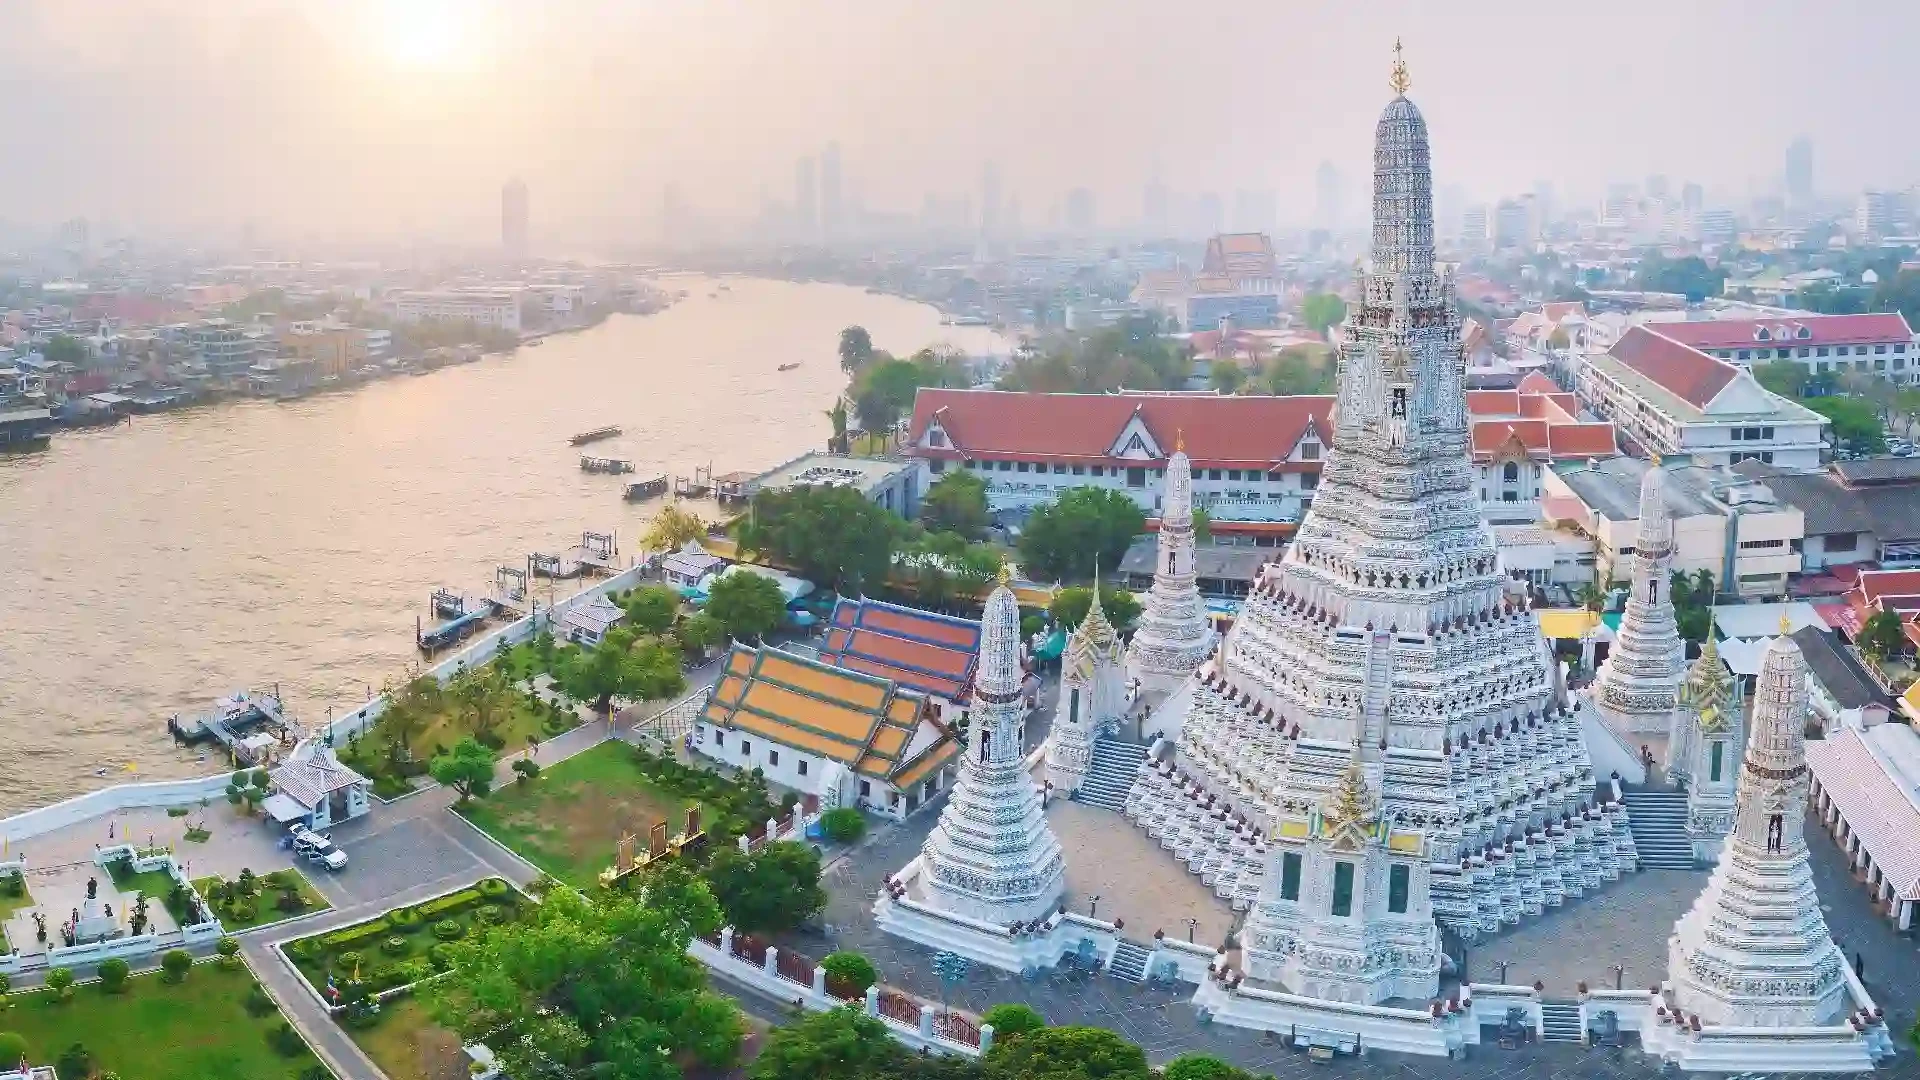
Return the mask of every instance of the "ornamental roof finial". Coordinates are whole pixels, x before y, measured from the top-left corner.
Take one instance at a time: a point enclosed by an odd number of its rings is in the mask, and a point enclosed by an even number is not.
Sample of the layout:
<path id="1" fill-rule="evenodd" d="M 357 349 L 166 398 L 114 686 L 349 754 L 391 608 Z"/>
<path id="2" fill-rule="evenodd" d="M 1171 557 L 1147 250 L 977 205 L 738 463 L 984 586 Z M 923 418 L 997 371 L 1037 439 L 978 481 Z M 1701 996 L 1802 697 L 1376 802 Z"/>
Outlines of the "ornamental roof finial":
<path id="1" fill-rule="evenodd" d="M 1390 78 L 1390 87 L 1399 95 L 1404 95 L 1410 87 L 1410 77 L 1402 53 L 1401 40 L 1397 36 L 1394 47 L 1394 61 Z"/>
<path id="2" fill-rule="evenodd" d="M 1781 636 L 1790 636 L 1792 629 L 1787 609 L 1783 608 L 1779 622 L 1779 628 Z"/>
<path id="3" fill-rule="evenodd" d="M 1000 586 L 1010 586 L 1013 579 L 1010 565 L 1004 557 L 1001 561 L 997 575 L 997 581 Z"/>
<path id="4" fill-rule="evenodd" d="M 1176 437 L 1175 452 L 1184 452 L 1184 427 L 1176 428 Z"/>

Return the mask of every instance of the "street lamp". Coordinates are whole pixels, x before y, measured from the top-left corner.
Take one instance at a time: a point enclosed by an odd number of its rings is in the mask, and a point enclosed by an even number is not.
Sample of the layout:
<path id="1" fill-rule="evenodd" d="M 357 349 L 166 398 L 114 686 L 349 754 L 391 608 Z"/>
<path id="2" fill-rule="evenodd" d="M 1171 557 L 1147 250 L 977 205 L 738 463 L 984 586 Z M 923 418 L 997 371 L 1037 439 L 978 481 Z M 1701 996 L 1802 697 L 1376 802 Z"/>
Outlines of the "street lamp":
<path id="1" fill-rule="evenodd" d="M 1611 968 L 1615 975 L 1616 987 L 1616 991 L 1623 989 L 1624 971 L 1624 965 L 1616 964 L 1611 966 Z"/>
<path id="2" fill-rule="evenodd" d="M 1097 902 L 1101 899 L 1101 895 L 1096 893 L 1089 896 L 1089 918 L 1093 917 L 1097 910 Z"/>
<path id="3" fill-rule="evenodd" d="M 1189 932 L 1189 942 L 1194 944 L 1197 927 L 1199 920 L 1194 917 L 1187 917 L 1183 919 Z"/>

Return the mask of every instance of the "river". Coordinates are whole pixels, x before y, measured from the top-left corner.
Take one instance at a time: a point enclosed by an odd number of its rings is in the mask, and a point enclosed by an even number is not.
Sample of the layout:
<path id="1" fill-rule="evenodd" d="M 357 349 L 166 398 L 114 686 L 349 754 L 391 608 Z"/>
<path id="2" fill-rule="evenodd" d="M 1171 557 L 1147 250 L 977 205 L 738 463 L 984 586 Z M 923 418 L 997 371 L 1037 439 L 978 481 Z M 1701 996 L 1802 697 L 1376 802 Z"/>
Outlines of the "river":
<path id="1" fill-rule="evenodd" d="M 163 726 L 167 715 L 199 712 L 233 689 L 279 685 L 295 718 L 308 726 L 355 705 L 418 657 L 411 635 L 436 585 L 473 595 L 489 591 L 495 567 L 579 543 L 582 530 L 618 532 L 624 560 L 658 503 L 625 504 L 624 478 L 582 474 L 569 434 L 612 423 L 626 432 L 587 451 L 635 461 L 640 472 L 763 470 L 826 442 L 826 410 L 843 384 L 836 357 L 837 332 L 851 323 L 867 326 L 877 347 L 901 353 L 944 341 L 976 353 L 1005 349 L 988 329 L 943 327 L 934 308 L 845 286 L 731 279 L 725 292 L 704 278 L 668 278 L 690 298 L 655 316 L 616 316 L 597 327 L 475 363 L 285 404 L 242 401 L 137 418 L 114 428 L 59 434 L 48 452 L 0 458 L 0 556 L 7 568 L 0 639 L 0 811 L 13 811 L 125 780 L 204 774 L 219 760 L 175 749 Z"/>

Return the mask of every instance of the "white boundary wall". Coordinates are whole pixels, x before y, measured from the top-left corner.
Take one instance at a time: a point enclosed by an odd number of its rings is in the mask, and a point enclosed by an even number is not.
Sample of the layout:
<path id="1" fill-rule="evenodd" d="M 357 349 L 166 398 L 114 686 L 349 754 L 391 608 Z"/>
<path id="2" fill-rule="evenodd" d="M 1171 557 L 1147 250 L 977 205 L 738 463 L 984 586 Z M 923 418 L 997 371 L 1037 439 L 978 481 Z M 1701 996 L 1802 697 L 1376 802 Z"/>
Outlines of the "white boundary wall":
<path id="1" fill-rule="evenodd" d="M 223 800 L 231 771 L 212 776 L 189 779 L 116 785 L 0 819 L 0 836 L 16 846 L 22 841 L 118 811 L 139 807 L 171 807 Z M 529 615 L 481 637 L 424 673 L 444 682 L 464 667 L 476 667 L 491 660 L 503 649 L 535 637 L 538 627 L 548 626 L 552 618 L 607 592 L 631 588 L 640 581 L 644 567 L 637 565 L 562 600 L 535 616 Z M 381 694 L 354 711 L 335 718 L 330 729 L 336 741 L 366 729 L 386 707 L 386 697 Z"/>

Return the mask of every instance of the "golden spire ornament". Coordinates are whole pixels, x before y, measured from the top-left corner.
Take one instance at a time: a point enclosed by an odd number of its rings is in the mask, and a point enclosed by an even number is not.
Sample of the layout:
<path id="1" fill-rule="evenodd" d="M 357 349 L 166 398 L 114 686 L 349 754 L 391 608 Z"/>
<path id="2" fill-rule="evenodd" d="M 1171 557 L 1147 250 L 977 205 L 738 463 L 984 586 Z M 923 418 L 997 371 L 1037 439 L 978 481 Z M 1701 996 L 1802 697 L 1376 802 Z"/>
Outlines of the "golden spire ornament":
<path id="1" fill-rule="evenodd" d="M 1011 567 L 1008 561 L 1003 557 L 1001 561 L 997 576 L 998 584 L 1004 586 L 1010 586 L 1013 579 Z"/>
<path id="2" fill-rule="evenodd" d="M 1401 41 L 1397 36 L 1394 47 L 1394 60 L 1390 80 L 1390 87 L 1399 95 L 1404 95 L 1410 87 L 1410 78 L 1407 67 L 1403 58 Z"/>

